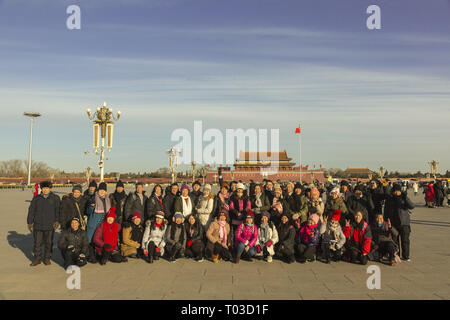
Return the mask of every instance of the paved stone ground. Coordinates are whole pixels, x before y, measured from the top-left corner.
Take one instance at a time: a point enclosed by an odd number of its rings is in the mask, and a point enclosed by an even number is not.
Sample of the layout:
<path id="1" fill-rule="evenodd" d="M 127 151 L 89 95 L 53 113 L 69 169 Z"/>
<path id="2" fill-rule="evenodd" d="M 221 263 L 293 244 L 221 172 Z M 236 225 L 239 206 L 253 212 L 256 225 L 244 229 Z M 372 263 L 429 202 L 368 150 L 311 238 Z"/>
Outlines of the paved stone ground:
<path id="1" fill-rule="evenodd" d="M 0 235 L 3 240 L 0 244 L 0 298 L 5 299 L 199 299 L 279 299 L 283 300 L 320 299 L 450 299 L 450 208 L 425 209 L 422 195 L 411 198 L 418 207 L 413 211 L 411 262 L 404 262 L 394 267 L 373 263 L 381 268 L 381 290 L 370 290 L 366 287 L 367 267 L 342 262 L 326 265 L 320 262 L 301 264 L 297 263 L 289 265 L 276 260 L 271 264 L 261 261 L 249 262 L 243 261 L 237 265 L 221 262 L 217 265 L 207 261 L 200 263 L 182 258 L 173 264 L 163 260 L 151 265 L 142 260 L 119 264 L 109 263 L 105 266 L 89 264 L 81 269 L 81 290 L 67 290 L 66 281 L 69 276 L 61 266 L 63 261 L 58 249 L 54 250 L 51 266 L 40 265 L 33 268 L 29 266 L 32 256 L 32 237 L 26 226 L 27 210 L 31 196 L 29 191 L 13 190 L 0 190 L 0 202 L 2 206 L 0 213 Z M 54 189 L 61 196 L 70 189 Z M 59 237 L 57 232 L 55 240 Z"/>

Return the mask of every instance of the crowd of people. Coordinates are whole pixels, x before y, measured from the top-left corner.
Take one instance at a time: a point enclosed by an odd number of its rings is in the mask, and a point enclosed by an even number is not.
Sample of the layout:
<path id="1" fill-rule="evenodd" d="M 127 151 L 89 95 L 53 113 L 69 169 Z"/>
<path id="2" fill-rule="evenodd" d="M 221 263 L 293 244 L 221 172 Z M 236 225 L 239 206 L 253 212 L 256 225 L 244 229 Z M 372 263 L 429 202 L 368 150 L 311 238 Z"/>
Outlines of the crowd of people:
<path id="1" fill-rule="evenodd" d="M 394 266 L 401 260 L 410 261 L 410 217 L 413 204 L 400 184 L 376 180 L 354 185 L 344 180 L 338 185 L 318 183 L 290 183 L 278 184 L 266 179 L 263 183 L 221 182 L 218 194 L 213 194 L 211 184 L 193 183 L 192 188 L 174 183 L 165 188 L 158 184 L 154 186 L 150 195 L 146 196 L 143 183 L 137 183 L 134 192 L 126 193 L 122 181 L 117 182 L 113 193 L 107 193 L 107 184 L 92 181 L 83 193 L 81 185 L 75 185 L 71 193 L 61 198 L 51 191 L 53 185 L 47 181 L 40 183 L 41 192 L 34 196 L 29 207 L 27 224 L 34 237 L 34 260 L 30 265 L 50 264 L 55 230 L 61 229 L 58 246 L 64 259 L 64 267 L 71 265 L 83 266 L 88 263 L 126 262 L 130 259 L 142 259 L 151 264 L 163 257 L 172 263 L 181 258 L 193 259 L 199 262 L 207 259 L 217 264 L 221 260 L 239 263 L 241 259 L 247 260 L 260 259 L 269 263 L 276 259 L 291 263 L 305 263 L 317 260 L 326 263 L 342 261 L 366 265 L 368 261 L 378 261 Z"/>

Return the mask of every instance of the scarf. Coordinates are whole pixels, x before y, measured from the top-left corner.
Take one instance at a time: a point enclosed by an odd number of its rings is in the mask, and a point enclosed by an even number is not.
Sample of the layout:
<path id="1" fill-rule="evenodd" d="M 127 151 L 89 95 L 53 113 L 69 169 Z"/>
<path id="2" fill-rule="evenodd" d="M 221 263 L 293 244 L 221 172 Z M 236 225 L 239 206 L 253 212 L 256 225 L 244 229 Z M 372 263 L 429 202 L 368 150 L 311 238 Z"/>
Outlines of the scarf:
<path id="1" fill-rule="evenodd" d="M 154 194 L 156 198 L 160 203 L 162 208 L 163 206 L 163 200 L 161 196 L 158 196 L 156 193 Z"/>
<path id="2" fill-rule="evenodd" d="M 185 217 L 191 214 L 192 212 L 192 203 L 189 196 L 186 197 L 182 196 L 181 195 L 183 207 L 183 216 Z"/>
<path id="3" fill-rule="evenodd" d="M 227 244 L 227 240 L 226 225 L 226 221 L 218 221 L 219 227 L 219 241 L 220 241 L 225 245 Z"/>
<path id="4" fill-rule="evenodd" d="M 105 215 L 108 213 L 111 207 L 111 202 L 109 197 L 108 197 L 106 193 L 104 198 L 99 198 L 101 197 L 97 194 L 99 193 L 95 193 L 95 208 L 94 213 L 98 213 L 99 214 L 101 213 Z"/>
<path id="5" fill-rule="evenodd" d="M 264 243 L 271 239 L 268 239 L 269 225 L 268 223 L 261 223 L 259 230 L 261 231 L 261 236 L 259 240 Z"/>
<path id="6" fill-rule="evenodd" d="M 111 245 L 113 249 L 110 249 L 111 252 L 117 245 L 118 237 L 118 227 L 117 223 L 113 222 L 112 224 L 108 224 L 105 220 L 102 227 L 103 229 L 103 240 L 105 244 L 107 244 Z"/>
<path id="7" fill-rule="evenodd" d="M 225 200 L 229 198 L 229 197 L 228 193 L 226 197 L 224 197 L 222 193 L 219 193 L 219 197 L 222 203 L 224 208 L 227 210 L 229 210 L 229 206 L 230 205 L 226 204 Z"/>
<path id="8" fill-rule="evenodd" d="M 183 224 L 178 224 L 176 223 L 171 226 L 171 239 L 178 242 L 179 243 L 183 243 L 184 241 L 184 237 L 183 228 L 184 228 Z M 180 235 L 179 239 L 175 239 L 175 237 L 177 229 L 180 229 Z"/>
<path id="9" fill-rule="evenodd" d="M 255 204 L 258 208 L 262 207 L 262 202 L 261 198 L 262 194 L 255 194 L 256 200 L 255 199 Z"/>

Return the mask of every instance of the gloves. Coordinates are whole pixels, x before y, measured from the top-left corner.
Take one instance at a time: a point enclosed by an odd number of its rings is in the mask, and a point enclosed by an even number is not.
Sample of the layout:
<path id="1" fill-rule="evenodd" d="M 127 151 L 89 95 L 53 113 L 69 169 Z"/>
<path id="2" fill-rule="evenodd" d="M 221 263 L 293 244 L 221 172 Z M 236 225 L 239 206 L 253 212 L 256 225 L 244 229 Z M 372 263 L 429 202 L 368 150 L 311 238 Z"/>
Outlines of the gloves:
<path id="1" fill-rule="evenodd" d="M 33 232 L 33 224 L 29 224 L 27 225 L 30 232 Z"/>
<path id="2" fill-rule="evenodd" d="M 257 245 L 256 248 L 256 250 L 258 254 L 261 253 L 262 249 L 261 251 L 260 245 Z"/>
<path id="3" fill-rule="evenodd" d="M 58 221 L 54 222 L 53 227 L 55 231 L 60 227 L 58 226 L 60 226 L 58 222 L 56 222 Z"/>
<path id="4" fill-rule="evenodd" d="M 155 249 L 156 250 L 154 251 L 159 253 L 161 250 L 161 248 L 160 247 L 156 247 Z"/>
<path id="5" fill-rule="evenodd" d="M 192 245 L 192 241 L 190 240 L 188 240 L 187 244 L 187 248 L 188 248 Z"/>
<path id="6" fill-rule="evenodd" d="M 268 247 L 272 246 L 273 243 L 270 239 L 266 244 L 267 248 Z"/>
<path id="7" fill-rule="evenodd" d="M 108 244 L 104 244 L 103 248 L 106 250 L 111 250 L 114 248 L 112 246 Z"/>
<path id="8" fill-rule="evenodd" d="M 69 252 L 74 252 L 75 250 L 74 246 L 73 245 L 69 245 L 67 248 L 67 250 L 71 251 Z"/>

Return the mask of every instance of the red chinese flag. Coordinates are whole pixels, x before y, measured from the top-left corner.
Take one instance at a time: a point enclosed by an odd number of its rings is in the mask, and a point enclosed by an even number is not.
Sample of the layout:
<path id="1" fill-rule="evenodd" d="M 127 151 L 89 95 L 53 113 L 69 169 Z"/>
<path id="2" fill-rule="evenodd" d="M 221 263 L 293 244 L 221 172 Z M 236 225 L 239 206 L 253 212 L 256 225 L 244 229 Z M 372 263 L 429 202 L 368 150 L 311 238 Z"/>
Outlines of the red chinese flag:
<path id="1" fill-rule="evenodd" d="M 309 165 L 305 165 L 307 166 L 304 168 L 308 169 Z"/>
<path id="2" fill-rule="evenodd" d="M 295 132 L 296 134 L 300 134 L 301 132 L 301 127 L 299 127 L 301 126 L 297 127 Z"/>

